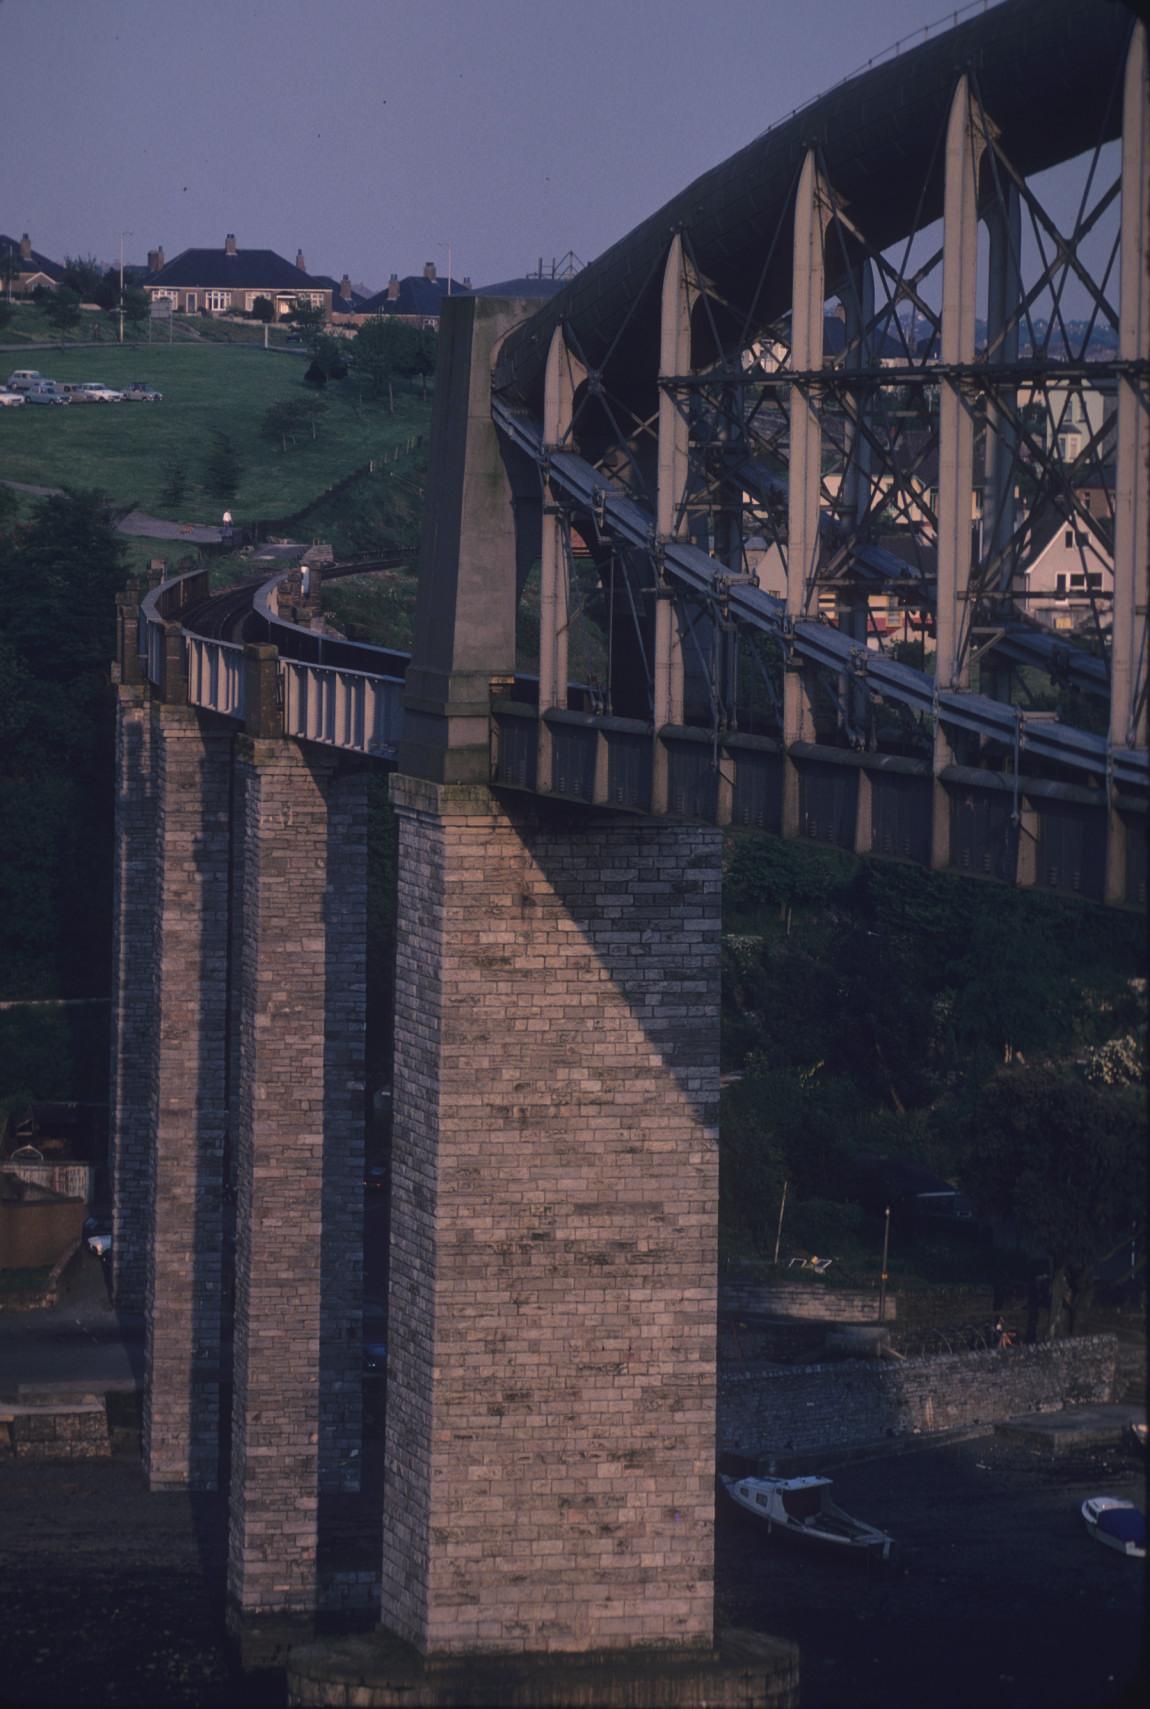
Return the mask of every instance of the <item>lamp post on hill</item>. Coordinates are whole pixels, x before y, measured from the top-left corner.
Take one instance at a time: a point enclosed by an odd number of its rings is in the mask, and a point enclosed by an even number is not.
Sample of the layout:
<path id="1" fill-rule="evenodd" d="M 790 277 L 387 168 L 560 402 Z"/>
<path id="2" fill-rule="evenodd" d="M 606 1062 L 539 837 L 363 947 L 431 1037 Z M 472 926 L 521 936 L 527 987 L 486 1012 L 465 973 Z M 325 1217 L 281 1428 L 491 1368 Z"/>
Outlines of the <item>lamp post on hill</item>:
<path id="1" fill-rule="evenodd" d="M 119 336 L 118 341 L 122 345 L 124 338 L 124 308 L 123 304 L 124 284 L 124 255 L 123 246 L 125 236 L 135 234 L 129 230 L 124 230 L 119 233 Z"/>

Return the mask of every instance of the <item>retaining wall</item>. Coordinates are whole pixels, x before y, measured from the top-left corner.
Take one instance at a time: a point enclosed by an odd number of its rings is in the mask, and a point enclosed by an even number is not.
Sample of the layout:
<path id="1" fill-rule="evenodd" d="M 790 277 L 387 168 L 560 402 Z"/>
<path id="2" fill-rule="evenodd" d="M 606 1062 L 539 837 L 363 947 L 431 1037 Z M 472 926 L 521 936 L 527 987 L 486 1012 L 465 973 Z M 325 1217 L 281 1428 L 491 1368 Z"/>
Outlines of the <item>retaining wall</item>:
<path id="1" fill-rule="evenodd" d="M 1117 1342 L 1113 1335 L 1097 1335 L 998 1350 L 901 1361 L 853 1361 L 786 1368 L 772 1367 L 720 1375 L 717 1436 L 719 1450 L 749 1456 L 854 1447 L 886 1438 L 982 1425 L 1030 1413 L 1111 1400 L 1114 1392 Z"/>
<path id="2" fill-rule="evenodd" d="M 877 1290 L 836 1288 L 825 1283 L 775 1283 L 721 1282 L 719 1288 L 719 1314 L 741 1314 L 789 1319 L 817 1320 L 823 1322 L 878 1322 L 879 1298 Z M 886 1300 L 885 1321 L 894 1323 L 897 1313 L 895 1299 L 888 1293 Z"/>

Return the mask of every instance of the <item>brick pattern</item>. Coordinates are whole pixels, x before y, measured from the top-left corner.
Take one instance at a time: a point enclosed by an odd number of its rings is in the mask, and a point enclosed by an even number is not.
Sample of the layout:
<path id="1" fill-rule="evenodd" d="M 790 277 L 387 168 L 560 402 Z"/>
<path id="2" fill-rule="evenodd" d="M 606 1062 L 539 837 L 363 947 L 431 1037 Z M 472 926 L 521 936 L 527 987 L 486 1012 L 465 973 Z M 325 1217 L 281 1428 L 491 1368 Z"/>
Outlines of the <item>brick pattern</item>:
<path id="1" fill-rule="evenodd" d="M 819 1284 L 723 1283 L 719 1286 L 719 1311 L 724 1314 L 742 1314 L 780 1319 L 798 1319 L 822 1322 L 878 1322 L 879 1296 L 877 1290 L 847 1289 Z M 893 1295 L 888 1292 L 885 1303 L 885 1321 L 893 1324 L 897 1315 L 897 1303 Z"/>
<path id="2" fill-rule="evenodd" d="M 104 1404 L 99 1403 L 69 1407 L 16 1407 L 8 1412 L 11 1450 L 16 1457 L 31 1460 L 91 1459 L 110 1457 L 111 1448 Z"/>
<path id="3" fill-rule="evenodd" d="M 361 1328 L 367 804 L 365 772 L 334 755 L 286 742 L 244 740 L 239 749 L 244 924 L 240 1003 L 240 1082 L 235 1139 L 237 1206 L 235 1344 L 228 1594 L 233 1613 L 242 1617 L 310 1614 L 325 1597 L 318 1563 L 321 1494 L 358 1489 L 361 1439 Z M 346 1586 L 332 1585 L 329 1600 L 341 1601 Z"/>
<path id="4" fill-rule="evenodd" d="M 191 709 L 156 704 L 152 709 L 151 747 L 155 795 L 155 928 L 149 996 L 153 1008 L 150 1111 L 153 1157 L 149 1201 L 150 1246 L 146 1308 L 148 1386 L 143 1435 L 144 1458 L 151 1487 L 215 1488 L 218 1481 L 222 1246 L 222 1162 L 226 1120 L 224 1055 L 226 1026 L 230 736 L 210 730 Z"/>
<path id="5" fill-rule="evenodd" d="M 113 1219 L 112 1280 L 114 1298 L 120 1311 L 143 1312 L 147 1281 L 150 1138 L 149 1113 L 154 1011 L 150 975 L 154 935 L 155 831 L 150 754 L 151 718 L 143 690 L 120 687 L 117 692 L 113 898 L 113 951 L 109 1089 L 110 1149 Z"/>
<path id="6" fill-rule="evenodd" d="M 484 788 L 441 788 L 400 776 L 392 781 L 400 822 L 389 1392 L 382 1621 L 424 1652 L 551 1652 L 712 1643 L 718 1068 L 720 839 L 715 829 L 570 817 L 536 808 L 510 814 Z"/>
<path id="7" fill-rule="evenodd" d="M 984 1425 L 1034 1412 L 1111 1400 L 1116 1364 L 1116 1338 L 1103 1334 L 984 1352 L 964 1353 L 890 1363 L 876 1360 L 722 1373 L 719 1389 L 719 1449 L 749 1456 L 855 1447 L 889 1437 Z"/>

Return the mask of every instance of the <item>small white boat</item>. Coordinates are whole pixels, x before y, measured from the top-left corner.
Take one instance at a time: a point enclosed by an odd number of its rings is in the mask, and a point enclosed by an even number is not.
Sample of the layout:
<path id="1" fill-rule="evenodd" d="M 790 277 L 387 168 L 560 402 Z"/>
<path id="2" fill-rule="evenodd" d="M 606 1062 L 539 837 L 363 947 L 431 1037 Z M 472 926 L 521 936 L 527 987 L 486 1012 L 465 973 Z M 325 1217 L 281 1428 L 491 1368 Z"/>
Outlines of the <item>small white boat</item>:
<path id="1" fill-rule="evenodd" d="M 1104 1545 L 1126 1555 L 1136 1558 L 1146 1558 L 1146 1528 L 1145 1517 L 1132 1501 L 1100 1496 L 1086 1499 L 1080 1508 L 1089 1534 Z"/>
<path id="2" fill-rule="evenodd" d="M 889 1558 L 893 1540 L 888 1534 L 845 1513 L 829 1497 L 832 1479 L 814 1476 L 788 1478 L 768 1477 L 735 1477 L 720 1473 L 719 1480 L 734 1504 L 765 1523 L 769 1533 L 777 1530 L 802 1542 L 826 1546 L 830 1550 L 860 1554 L 878 1553 L 884 1561 Z"/>

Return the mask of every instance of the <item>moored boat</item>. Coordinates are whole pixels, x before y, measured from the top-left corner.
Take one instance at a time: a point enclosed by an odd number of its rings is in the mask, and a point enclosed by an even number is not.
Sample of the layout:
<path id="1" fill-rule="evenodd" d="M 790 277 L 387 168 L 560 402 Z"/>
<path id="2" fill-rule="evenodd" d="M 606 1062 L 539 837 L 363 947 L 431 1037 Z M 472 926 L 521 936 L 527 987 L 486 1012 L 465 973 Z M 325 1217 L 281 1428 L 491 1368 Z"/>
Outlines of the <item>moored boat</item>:
<path id="1" fill-rule="evenodd" d="M 894 1540 L 888 1534 L 846 1513 L 830 1499 L 831 1479 L 815 1476 L 787 1478 L 746 1476 L 736 1477 L 719 1473 L 719 1481 L 734 1504 L 765 1524 L 768 1533 L 776 1531 L 805 1543 L 825 1546 L 828 1552 L 875 1555 L 888 1560 Z"/>
<path id="2" fill-rule="evenodd" d="M 1088 1532 L 1095 1540 L 1116 1551 L 1135 1558 L 1146 1558 L 1146 1527 L 1145 1516 L 1132 1502 L 1116 1498 L 1100 1496 L 1086 1499 L 1082 1504 L 1081 1510 Z"/>

